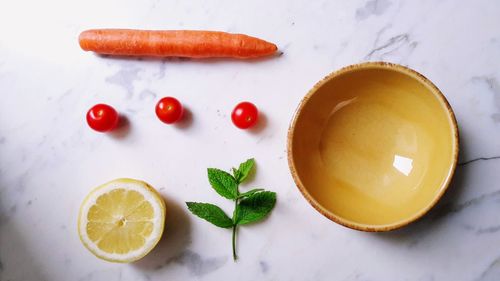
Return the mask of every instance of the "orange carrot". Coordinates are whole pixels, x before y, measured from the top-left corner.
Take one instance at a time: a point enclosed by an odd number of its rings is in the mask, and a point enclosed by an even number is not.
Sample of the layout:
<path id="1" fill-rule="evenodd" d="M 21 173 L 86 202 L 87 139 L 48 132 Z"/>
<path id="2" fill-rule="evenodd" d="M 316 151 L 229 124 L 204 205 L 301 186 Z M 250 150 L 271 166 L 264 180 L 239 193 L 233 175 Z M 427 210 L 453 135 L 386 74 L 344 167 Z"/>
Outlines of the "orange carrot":
<path id="1" fill-rule="evenodd" d="M 92 51 L 101 54 L 131 56 L 176 57 L 204 58 L 217 57 L 223 57 L 244 59 L 261 57 L 271 55 L 277 51 L 276 45 L 257 38 L 241 34 L 233 34 L 214 31 L 176 30 L 142 30 L 120 29 L 96 29 L 83 31 L 79 37 L 79 43 L 82 49 L 86 51 Z"/>

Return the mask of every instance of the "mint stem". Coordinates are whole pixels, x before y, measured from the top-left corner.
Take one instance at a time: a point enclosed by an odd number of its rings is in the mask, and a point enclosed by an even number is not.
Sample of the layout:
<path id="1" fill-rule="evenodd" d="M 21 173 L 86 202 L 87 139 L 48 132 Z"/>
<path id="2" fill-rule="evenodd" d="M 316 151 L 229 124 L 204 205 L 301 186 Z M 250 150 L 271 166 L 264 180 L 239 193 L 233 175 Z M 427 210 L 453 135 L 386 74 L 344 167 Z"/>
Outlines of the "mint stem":
<path id="1" fill-rule="evenodd" d="M 236 248 L 236 235 L 237 221 L 236 223 L 238 207 L 239 195 L 240 195 L 239 190 L 239 183 L 236 188 L 236 194 L 235 205 L 233 213 L 233 219 L 232 217 L 233 222 L 232 241 L 233 261 L 236 261 L 237 259 Z"/>
<path id="2" fill-rule="evenodd" d="M 235 262 L 237 259 L 235 244 L 236 230 L 237 226 L 235 225 L 233 225 L 232 240 L 233 259 Z"/>

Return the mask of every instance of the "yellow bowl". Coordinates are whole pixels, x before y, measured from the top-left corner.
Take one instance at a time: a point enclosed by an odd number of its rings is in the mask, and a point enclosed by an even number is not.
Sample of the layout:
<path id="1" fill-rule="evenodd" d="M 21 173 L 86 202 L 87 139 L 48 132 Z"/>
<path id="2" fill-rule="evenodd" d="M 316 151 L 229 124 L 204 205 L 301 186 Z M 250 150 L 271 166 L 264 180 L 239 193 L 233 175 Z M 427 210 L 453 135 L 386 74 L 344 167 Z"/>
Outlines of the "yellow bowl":
<path id="1" fill-rule="evenodd" d="M 422 75 L 408 68 L 399 65 L 381 62 L 371 62 L 346 67 L 331 74 L 315 85 L 300 103 L 288 133 L 288 160 L 292 175 L 301 192 L 314 208 L 331 220 L 354 229 L 366 231 L 387 231 L 407 225 L 424 215 L 443 195 L 451 180 L 457 163 L 459 145 L 457 124 L 452 109 L 438 88 Z"/>

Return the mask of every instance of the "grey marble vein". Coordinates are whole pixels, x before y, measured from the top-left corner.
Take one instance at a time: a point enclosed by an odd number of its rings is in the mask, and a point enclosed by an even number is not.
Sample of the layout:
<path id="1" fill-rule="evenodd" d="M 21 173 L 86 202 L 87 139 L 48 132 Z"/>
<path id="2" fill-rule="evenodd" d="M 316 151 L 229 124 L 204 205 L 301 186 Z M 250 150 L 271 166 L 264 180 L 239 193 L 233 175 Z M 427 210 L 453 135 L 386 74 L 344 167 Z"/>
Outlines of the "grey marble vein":
<path id="1" fill-rule="evenodd" d="M 382 39 L 387 31 L 394 26 L 390 23 L 384 26 L 376 32 L 375 40 L 372 48 L 365 57 L 365 60 L 370 60 L 374 58 L 381 60 L 386 60 L 386 56 L 396 57 L 400 63 L 405 60 L 411 55 L 418 45 L 417 41 L 411 39 L 411 36 L 409 32 L 407 32 L 395 35 L 385 40 Z"/>
<path id="2" fill-rule="evenodd" d="M 498 281 L 500 278 L 500 257 L 498 257 L 492 262 L 487 267 L 476 280 L 477 281 Z"/>
<path id="3" fill-rule="evenodd" d="M 386 42 L 381 45 L 377 46 L 368 53 L 364 58 L 368 60 L 377 55 L 381 57 L 397 50 L 402 46 L 409 43 L 410 42 L 410 38 L 408 34 L 407 33 L 403 33 L 392 37 L 387 40 Z"/>
<path id="4" fill-rule="evenodd" d="M 373 46 L 374 48 L 379 45 L 381 38 L 384 33 L 391 28 L 392 28 L 392 24 L 389 23 L 389 24 L 384 25 L 383 27 L 379 29 L 376 33 L 375 42 L 374 40 Z"/>
<path id="5" fill-rule="evenodd" d="M 163 79 L 165 77 L 166 73 L 166 65 L 167 61 L 166 60 L 162 60 L 160 64 L 158 72 L 155 75 L 156 78 L 159 79 Z"/>
<path id="6" fill-rule="evenodd" d="M 146 90 L 141 91 L 139 95 L 139 99 L 142 100 L 147 101 L 151 101 L 156 99 L 157 95 L 156 93 L 148 89 L 144 89 Z"/>
<path id="7" fill-rule="evenodd" d="M 265 274 L 266 273 L 269 271 L 269 265 L 268 263 L 264 261 L 260 261 L 259 264 L 259 265 L 261 272 Z"/>
<path id="8" fill-rule="evenodd" d="M 366 2 L 364 6 L 357 9 L 355 15 L 356 19 L 359 20 L 363 20 L 373 15 L 374 16 L 379 16 L 385 13 L 392 4 L 390 1 L 386 0 L 371 0 Z"/>
<path id="9" fill-rule="evenodd" d="M 473 83 L 474 82 L 480 82 L 485 83 L 490 91 L 492 92 L 493 96 L 493 100 L 494 104 L 497 109 L 497 112 L 493 113 L 491 116 L 495 123 L 500 123 L 500 84 L 496 78 L 492 76 L 476 76 L 472 78 Z"/>
<path id="10" fill-rule="evenodd" d="M 9 219 L 9 216 L 7 214 L 7 210 L 6 212 L 0 203 L 0 226 L 1 226 L 7 223 Z"/>
<path id="11" fill-rule="evenodd" d="M 134 82 L 139 79 L 138 74 L 142 68 L 135 66 L 129 66 L 127 65 L 114 74 L 104 79 L 106 82 L 112 84 L 119 86 L 126 90 L 127 95 L 126 96 L 127 98 L 131 98 L 134 92 Z"/>
<path id="12" fill-rule="evenodd" d="M 433 275 L 431 274 L 425 274 L 418 279 L 420 281 L 435 281 L 435 279 Z"/>
<path id="13" fill-rule="evenodd" d="M 56 101 L 59 103 L 61 102 L 72 94 L 73 89 L 69 89 L 67 90 L 57 97 Z"/>
<path id="14" fill-rule="evenodd" d="M 227 257 L 211 257 L 205 258 L 201 256 L 201 255 L 190 250 L 186 250 L 179 255 L 169 259 L 166 261 L 165 265 L 168 265 L 169 263 L 173 262 L 182 266 L 185 266 L 191 275 L 199 277 L 215 271 L 224 265 L 227 261 Z M 156 269 L 161 269 L 164 265 L 156 268 Z"/>
<path id="15" fill-rule="evenodd" d="M 122 271 L 121 267 L 116 269 L 109 269 L 92 271 L 79 278 L 78 277 L 78 281 L 92 281 L 96 280 L 117 281 L 121 281 L 122 279 Z"/>
<path id="16" fill-rule="evenodd" d="M 490 157 L 482 157 L 476 158 L 459 163 L 458 166 L 465 166 L 472 163 L 479 161 L 484 161 L 495 160 L 500 159 L 500 156 L 494 156 Z"/>
<path id="17" fill-rule="evenodd" d="M 342 280 L 345 281 L 357 281 L 362 280 L 360 279 L 364 276 L 359 272 L 354 272 L 352 273 Z"/>
<path id="18" fill-rule="evenodd" d="M 455 214 L 460 212 L 472 206 L 475 206 L 481 203 L 485 200 L 496 198 L 500 197 L 500 190 L 495 190 L 497 191 L 492 192 L 473 198 L 461 203 L 456 204 L 451 202 L 446 204 L 442 205 L 436 209 L 433 215 L 432 219 L 438 219 L 451 214 Z"/>
<path id="19" fill-rule="evenodd" d="M 11 215 L 14 215 L 17 211 L 17 204 L 13 204 L 9 209 L 8 211 L 9 211 Z"/>
<path id="20" fill-rule="evenodd" d="M 500 231 L 500 225 L 495 225 L 497 226 L 492 226 L 484 228 L 481 228 L 476 231 L 477 234 L 491 234 L 496 233 Z"/>

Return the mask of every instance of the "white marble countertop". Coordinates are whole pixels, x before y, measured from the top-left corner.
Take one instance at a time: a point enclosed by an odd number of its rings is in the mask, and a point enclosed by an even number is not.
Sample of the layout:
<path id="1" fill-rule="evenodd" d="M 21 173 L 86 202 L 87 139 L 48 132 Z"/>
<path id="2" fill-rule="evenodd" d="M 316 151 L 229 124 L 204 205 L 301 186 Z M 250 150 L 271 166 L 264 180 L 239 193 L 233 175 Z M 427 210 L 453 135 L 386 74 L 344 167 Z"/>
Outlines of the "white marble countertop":
<path id="1" fill-rule="evenodd" d="M 360 280 L 365 281 L 500 280 L 500 2 L 496 0 L 462 1 L 397 1 L 393 0 L 327 1 L 284 0 L 280 1 L 5 1 L 0 9 L 0 241 L 0 280 L 108 280 Z M 339 226 L 317 213 L 300 194 L 289 173 L 285 150 L 287 128 L 298 102 L 314 83 L 330 72 L 346 65 L 367 60 L 384 60 L 408 65 L 430 78 L 444 93 L 455 111 L 461 134 L 460 163 L 453 183 L 443 201 L 423 219 L 401 230 L 383 234 L 363 233 Z M 78 238 L 76 224 L 78 209 L 83 198 L 92 188 L 111 179 L 124 176 L 142 179 L 158 188 L 170 206 L 165 240 L 149 255 L 135 264 L 112 264 L 97 259 L 84 248 Z M 250 34 L 276 43 L 284 53 L 281 57 L 257 62 L 129 59 L 104 58 L 80 51 L 76 38 L 81 30 L 101 27 L 160 29 L 209 29 Z M 217 228 L 187 213 L 184 202 L 191 200 L 215 202 L 230 210 L 230 204 L 216 195 L 208 185 L 205 169 L 209 167 L 229 168 L 248 157 L 255 157 L 258 163 L 258 173 L 252 184 L 278 192 L 278 204 L 267 222 L 240 229 L 239 242 L 240 261 L 232 263 L 229 231 Z M 90 131 L 85 122 L 85 114 L 89 107 L 99 102 L 110 103 L 128 118 L 129 125 L 111 136 Z M 231 124 L 228 116 L 233 106 L 243 100 L 254 101 L 265 115 L 265 125 L 253 133 L 240 131 Z M 179 98 L 191 112 L 189 120 L 179 127 L 165 126 L 157 120 L 153 110 L 157 99 L 169 95 Z"/>

